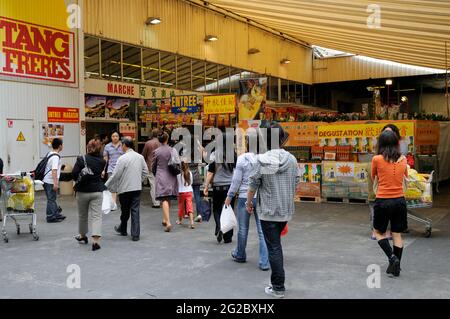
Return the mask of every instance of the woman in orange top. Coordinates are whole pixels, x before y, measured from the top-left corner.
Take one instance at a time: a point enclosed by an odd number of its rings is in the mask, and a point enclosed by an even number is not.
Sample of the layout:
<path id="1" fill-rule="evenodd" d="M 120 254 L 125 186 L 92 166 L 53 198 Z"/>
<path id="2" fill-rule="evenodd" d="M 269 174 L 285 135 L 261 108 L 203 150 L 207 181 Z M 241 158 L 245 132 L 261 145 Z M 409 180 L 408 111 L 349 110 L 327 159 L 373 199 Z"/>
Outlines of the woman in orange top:
<path id="1" fill-rule="evenodd" d="M 389 266 L 386 272 L 397 277 L 400 273 L 400 264 L 403 248 L 403 242 L 400 234 L 407 229 L 407 211 L 406 202 L 404 197 L 403 184 L 404 178 L 408 176 L 406 158 L 401 155 L 398 135 L 389 130 L 387 130 L 381 133 L 378 143 L 378 155 L 374 156 L 372 163 L 372 170 L 371 174 L 373 180 L 378 179 L 378 186 L 374 208 L 374 219 L 373 223 L 376 238 L 379 244 L 389 259 Z M 388 238 L 384 235 L 390 221 L 391 229 L 394 245 L 392 250 Z"/>

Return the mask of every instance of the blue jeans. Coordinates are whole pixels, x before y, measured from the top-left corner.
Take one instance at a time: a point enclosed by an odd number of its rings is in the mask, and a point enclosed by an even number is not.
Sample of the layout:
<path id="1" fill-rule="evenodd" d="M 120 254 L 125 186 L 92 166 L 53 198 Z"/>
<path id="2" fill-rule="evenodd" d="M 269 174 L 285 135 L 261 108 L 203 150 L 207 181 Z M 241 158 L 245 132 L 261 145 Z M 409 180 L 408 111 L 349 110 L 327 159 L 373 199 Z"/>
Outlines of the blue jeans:
<path id="1" fill-rule="evenodd" d="M 200 214 L 201 201 L 200 186 L 201 185 L 193 185 L 193 191 L 196 208 L 197 216 L 201 215 Z"/>
<path id="2" fill-rule="evenodd" d="M 242 262 L 246 261 L 246 248 L 249 229 L 249 224 L 251 215 L 247 211 L 245 206 L 246 198 L 238 198 L 237 211 L 238 229 L 238 233 L 237 246 L 233 253 L 233 257 L 237 260 Z M 259 267 L 263 269 L 269 269 L 268 251 L 262 230 L 260 221 L 258 216 L 255 211 L 253 214 L 254 215 L 259 239 Z M 256 199 L 254 199 L 253 202 L 254 208 L 256 205 Z"/>
<path id="3" fill-rule="evenodd" d="M 53 184 L 50 184 L 44 183 L 44 189 L 46 194 L 47 200 L 47 207 L 46 209 L 47 221 L 56 219 L 59 215 L 57 202 L 56 201 L 57 197 L 57 193 L 53 190 Z"/>
<path id="4" fill-rule="evenodd" d="M 276 222 L 266 221 L 262 220 L 261 224 L 266 242 L 269 254 L 269 259 L 272 272 L 271 277 L 271 283 L 274 290 L 279 291 L 285 291 L 285 275 L 283 261 L 283 253 L 281 243 L 281 232 L 285 227 L 287 223 L 285 222 Z"/>

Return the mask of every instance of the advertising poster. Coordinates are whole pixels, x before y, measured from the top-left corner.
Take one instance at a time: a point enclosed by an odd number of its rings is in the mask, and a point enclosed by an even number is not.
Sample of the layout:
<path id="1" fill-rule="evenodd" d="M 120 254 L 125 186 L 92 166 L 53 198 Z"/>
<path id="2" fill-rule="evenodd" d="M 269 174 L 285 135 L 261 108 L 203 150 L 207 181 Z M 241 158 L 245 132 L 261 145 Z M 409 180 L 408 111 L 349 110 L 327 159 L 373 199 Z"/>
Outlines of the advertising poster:
<path id="1" fill-rule="evenodd" d="M 104 119 L 106 118 L 105 113 L 106 101 L 106 97 L 98 96 L 91 96 L 87 95 L 85 98 L 85 114 L 86 118 L 91 119 Z"/>
<path id="2" fill-rule="evenodd" d="M 47 121 L 50 123 L 79 123 L 80 116 L 79 115 L 79 109 L 77 108 L 72 108 L 52 107 L 48 107 L 47 114 Z"/>
<path id="3" fill-rule="evenodd" d="M 131 103 L 130 99 L 112 98 L 113 99 L 108 99 L 106 106 L 107 112 L 106 117 L 109 119 L 120 120 L 124 120 L 128 119 L 128 115 L 130 104 Z"/>
<path id="4" fill-rule="evenodd" d="M 51 123 L 47 124 L 42 124 L 41 130 L 42 142 L 42 143 L 50 148 L 52 147 L 52 141 L 56 138 L 62 139 L 64 142 L 64 125 L 62 124 L 56 124 Z"/>
<path id="5" fill-rule="evenodd" d="M 415 122 L 415 146 L 434 145 L 439 145 L 440 137 L 440 126 L 438 122 L 432 121 L 419 121 L 421 120 Z"/>
<path id="6" fill-rule="evenodd" d="M 264 118 L 264 114 L 265 112 L 264 107 L 266 99 L 267 93 L 267 78 L 257 78 L 253 79 L 240 79 L 240 95 L 238 107 L 239 111 L 239 121 L 248 120 L 256 120 Z"/>

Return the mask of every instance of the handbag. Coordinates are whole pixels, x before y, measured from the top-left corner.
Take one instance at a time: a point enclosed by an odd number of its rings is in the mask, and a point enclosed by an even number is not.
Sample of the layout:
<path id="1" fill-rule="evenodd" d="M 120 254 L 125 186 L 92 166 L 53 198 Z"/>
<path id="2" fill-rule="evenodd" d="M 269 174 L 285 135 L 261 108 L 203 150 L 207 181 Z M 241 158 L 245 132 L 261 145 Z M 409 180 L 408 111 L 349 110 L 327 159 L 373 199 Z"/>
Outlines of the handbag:
<path id="1" fill-rule="evenodd" d="M 379 182 L 378 180 L 378 176 L 375 176 L 374 180 L 373 181 L 373 191 L 375 195 L 376 196 L 378 189 Z M 408 188 L 408 179 L 404 175 L 402 183 L 403 193 L 407 193 L 406 192 Z M 402 155 L 397 161 L 397 163 L 401 162 L 402 160 L 406 159 L 406 157 Z"/>
<path id="2" fill-rule="evenodd" d="M 75 185 L 77 185 L 84 180 L 87 176 L 91 176 L 94 175 L 94 174 L 90 168 L 89 168 L 87 164 L 86 158 L 87 157 L 83 156 L 82 157 L 84 163 L 84 167 L 80 172 L 78 177 L 75 183 Z"/>
<path id="3" fill-rule="evenodd" d="M 171 174 L 175 176 L 179 175 L 181 172 L 181 165 L 179 157 L 175 149 L 172 149 L 171 154 L 171 156 L 168 163 L 168 167 Z"/>
<path id="4" fill-rule="evenodd" d="M 224 234 L 232 230 L 232 229 L 237 227 L 237 220 L 231 205 L 224 205 L 221 213 L 220 222 L 221 230 Z"/>

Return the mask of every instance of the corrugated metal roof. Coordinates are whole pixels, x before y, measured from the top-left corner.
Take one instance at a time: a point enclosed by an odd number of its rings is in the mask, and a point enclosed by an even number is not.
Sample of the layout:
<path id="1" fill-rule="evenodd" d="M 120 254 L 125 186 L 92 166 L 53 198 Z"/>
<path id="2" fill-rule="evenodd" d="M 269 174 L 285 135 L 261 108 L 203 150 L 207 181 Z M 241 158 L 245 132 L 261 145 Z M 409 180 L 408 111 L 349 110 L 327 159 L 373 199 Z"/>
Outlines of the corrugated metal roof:
<path id="1" fill-rule="evenodd" d="M 313 45 L 321 46 L 355 54 L 420 66 L 442 69 L 446 69 L 445 56 L 445 41 L 450 55 L 450 0 L 380 0 L 374 1 L 358 0 L 207 0 L 211 4 L 252 20 Z M 450 57 L 446 61 L 450 66 Z M 379 25 L 376 23 L 379 16 Z"/>

